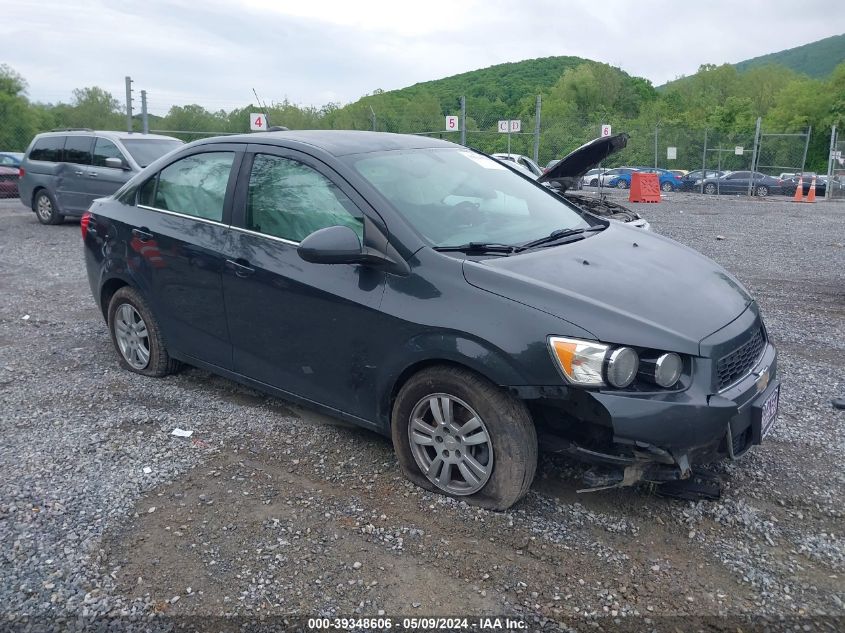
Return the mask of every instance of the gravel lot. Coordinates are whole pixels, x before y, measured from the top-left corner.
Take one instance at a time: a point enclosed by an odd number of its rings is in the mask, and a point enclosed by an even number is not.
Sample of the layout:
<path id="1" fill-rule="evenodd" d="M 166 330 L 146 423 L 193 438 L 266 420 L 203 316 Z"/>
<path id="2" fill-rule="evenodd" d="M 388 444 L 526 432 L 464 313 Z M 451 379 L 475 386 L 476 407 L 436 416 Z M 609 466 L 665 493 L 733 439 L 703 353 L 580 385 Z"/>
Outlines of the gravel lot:
<path id="1" fill-rule="evenodd" d="M 785 200 L 716 199 L 672 193 L 659 205 L 636 205 L 656 230 L 703 252 L 736 274 L 758 299 L 779 350 L 783 387 L 779 421 L 768 441 L 737 462 L 713 467 L 725 480 L 725 494 L 719 502 L 686 502 L 660 498 L 641 488 L 579 495 L 581 465 L 563 458 L 543 455 L 536 482 L 526 499 L 508 513 L 492 513 L 419 490 L 401 477 L 388 440 L 191 368 L 165 379 L 147 379 L 120 369 L 85 277 L 78 224 L 44 227 L 16 201 L 0 201 L 0 630 L 26 630 L 28 625 L 67 630 L 110 615 L 113 625 L 166 628 L 182 621 L 168 616 L 514 615 L 535 628 L 577 627 L 689 630 L 690 616 L 712 616 L 708 630 L 752 630 L 737 617 L 751 614 L 779 619 L 777 627 L 799 625 L 806 630 L 845 630 L 845 473 L 845 412 L 833 409 L 831 399 L 845 395 L 845 203 L 794 204 Z M 174 427 L 195 431 L 191 439 L 171 437 Z"/>

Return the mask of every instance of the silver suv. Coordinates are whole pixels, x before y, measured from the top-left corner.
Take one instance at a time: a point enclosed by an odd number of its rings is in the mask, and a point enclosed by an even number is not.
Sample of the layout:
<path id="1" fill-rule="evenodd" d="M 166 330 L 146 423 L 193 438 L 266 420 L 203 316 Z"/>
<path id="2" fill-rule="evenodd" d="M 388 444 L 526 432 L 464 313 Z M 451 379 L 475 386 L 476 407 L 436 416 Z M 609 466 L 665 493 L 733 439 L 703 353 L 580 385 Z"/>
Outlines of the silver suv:
<path id="1" fill-rule="evenodd" d="M 152 162 L 183 144 L 179 139 L 160 135 L 78 129 L 66 129 L 39 134 L 33 139 L 20 165 L 19 193 L 21 201 L 32 209 L 42 224 L 57 224 L 62 222 L 65 216 L 81 216 L 90 206 L 94 199 L 111 195 L 133 176 Z"/>

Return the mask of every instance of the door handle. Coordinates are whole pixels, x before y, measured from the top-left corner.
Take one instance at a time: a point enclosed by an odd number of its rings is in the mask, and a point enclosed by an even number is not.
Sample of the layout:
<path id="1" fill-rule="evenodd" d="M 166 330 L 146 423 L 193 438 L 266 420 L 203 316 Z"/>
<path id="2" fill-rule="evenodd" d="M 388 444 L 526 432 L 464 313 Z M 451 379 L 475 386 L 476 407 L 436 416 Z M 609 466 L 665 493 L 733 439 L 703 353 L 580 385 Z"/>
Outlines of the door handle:
<path id="1" fill-rule="evenodd" d="M 91 171 L 93 172 L 88 172 L 89 177 L 95 178 L 98 177 L 98 174 L 99 173 Z"/>
<path id="2" fill-rule="evenodd" d="M 254 273 L 255 269 L 249 266 L 247 261 L 242 259 L 238 261 L 230 260 L 226 259 L 225 263 L 228 268 L 234 271 L 235 275 L 242 278 L 248 277 Z"/>
<path id="3" fill-rule="evenodd" d="M 81 171 L 74 171 L 75 175 L 79 176 L 83 176 L 85 172 Z"/>
<path id="4" fill-rule="evenodd" d="M 140 241 L 145 242 L 152 240 L 154 236 L 150 233 L 146 227 L 140 228 L 142 229 L 136 228 L 132 229 L 132 235 Z"/>

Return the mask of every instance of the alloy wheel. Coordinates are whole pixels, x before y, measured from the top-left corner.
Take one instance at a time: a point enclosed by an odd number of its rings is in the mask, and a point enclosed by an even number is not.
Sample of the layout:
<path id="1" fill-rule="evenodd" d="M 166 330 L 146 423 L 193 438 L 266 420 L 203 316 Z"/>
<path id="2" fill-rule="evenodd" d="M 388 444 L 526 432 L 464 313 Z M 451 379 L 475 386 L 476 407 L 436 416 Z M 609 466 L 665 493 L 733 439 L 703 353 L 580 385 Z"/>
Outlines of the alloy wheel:
<path id="1" fill-rule="evenodd" d="M 418 466 L 427 479 L 440 489 L 454 495 L 471 495 L 483 489 L 493 470 L 493 453 L 492 442 L 486 426 L 476 411 L 461 399 L 448 394 L 436 393 L 423 398 L 413 407 L 408 428 L 411 452 Z"/>
<path id="2" fill-rule="evenodd" d="M 125 303 L 116 308 L 114 324 L 115 336 L 120 351 L 123 357 L 129 365 L 136 369 L 145 369 L 149 363 L 150 357 L 149 335 L 146 324 L 138 311 L 131 304 Z"/>
<path id="3" fill-rule="evenodd" d="M 44 194 L 40 194 L 36 202 L 36 212 L 41 220 L 46 223 L 52 219 L 53 213 L 53 206 L 49 197 Z"/>

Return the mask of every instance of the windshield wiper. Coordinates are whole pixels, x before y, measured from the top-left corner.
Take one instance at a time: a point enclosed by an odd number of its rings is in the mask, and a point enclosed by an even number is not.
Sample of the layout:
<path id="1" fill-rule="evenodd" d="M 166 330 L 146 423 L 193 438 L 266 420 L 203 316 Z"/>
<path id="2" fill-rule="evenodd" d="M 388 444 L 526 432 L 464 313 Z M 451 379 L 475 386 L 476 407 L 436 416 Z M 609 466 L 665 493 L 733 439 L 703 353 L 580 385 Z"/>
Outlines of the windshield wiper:
<path id="1" fill-rule="evenodd" d="M 602 230 L 606 227 L 599 225 L 585 228 L 571 229 L 559 229 L 554 231 L 547 236 L 523 244 L 518 248 L 521 250 L 552 243 L 565 238 L 583 234 L 587 232 L 598 231 Z"/>
<path id="2" fill-rule="evenodd" d="M 478 253 L 492 252 L 495 253 L 504 253 L 508 254 L 516 252 L 519 248 L 513 245 L 497 243 L 477 242 L 470 242 L 465 244 L 453 246 L 446 246 L 434 247 L 434 250 L 441 252 L 455 252 Z"/>

